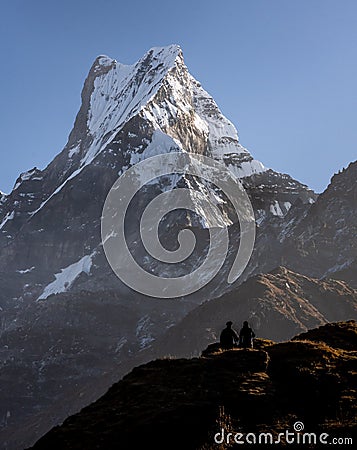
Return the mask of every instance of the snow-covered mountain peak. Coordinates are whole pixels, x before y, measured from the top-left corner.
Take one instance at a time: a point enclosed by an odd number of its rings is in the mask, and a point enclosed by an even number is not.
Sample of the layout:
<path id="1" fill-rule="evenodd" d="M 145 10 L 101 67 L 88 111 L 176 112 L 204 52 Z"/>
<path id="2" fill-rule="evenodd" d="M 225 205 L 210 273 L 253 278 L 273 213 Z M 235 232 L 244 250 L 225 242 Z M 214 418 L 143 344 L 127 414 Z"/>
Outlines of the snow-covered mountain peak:
<path id="1" fill-rule="evenodd" d="M 170 45 L 153 47 L 147 51 L 145 55 L 141 59 L 139 62 L 145 60 L 149 56 L 153 58 L 153 59 L 157 59 L 168 66 L 172 66 L 178 56 L 182 58 L 182 52 L 181 47 L 177 44 L 172 44 Z"/>
<path id="2" fill-rule="evenodd" d="M 108 67 L 116 63 L 116 60 L 113 59 L 106 55 L 100 55 L 96 58 L 96 62 L 98 66 Z"/>
<path id="3" fill-rule="evenodd" d="M 92 137 L 92 142 L 90 147 L 82 157 L 81 165 L 87 165 L 102 149 L 104 144 L 108 144 L 118 130 L 143 108 L 156 94 L 168 72 L 175 67 L 177 61 L 182 60 L 181 49 L 176 44 L 165 47 L 155 47 L 149 50 L 137 63 L 130 65 L 122 64 L 104 55 L 99 56 L 94 63 L 87 79 L 84 91 L 89 94 L 83 101 L 87 105 L 86 118 L 86 133 Z M 70 153 L 73 154 L 73 145 L 70 149 Z"/>
<path id="4" fill-rule="evenodd" d="M 110 67 L 114 65 L 125 66 L 133 68 L 136 66 L 140 66 L 141 64 L 146 62 L 151 59 L 159 61 L 167 67 L 172 67 L 178 57 L 182 59 L 183 58 L 182 51 L 179 45 L 175 44 L 171 44 L 171 45 L 159 47 L 153 47 L 146 52 L 143 57 L 139 59 L 136 63 L 132 64 L 125 64 L 118 61 L 105 54 L 98 55 L 93 65 L 94 68 L 98 66 L 106 67 Z"/>
<path id="5" fill-rule="evenodd" d="M 287 179 L 267 169 L 240 144 L 236 128 L 222 113 L 212 97 L 190 73 L 184 62 L 181 49 L 177 44 L 164 47 L 153 47 L 134 64 L 123 64 L 103 54 L 96 58 L 85 81 L 81 96 L 82 103 L 66 147 L 43 171 L 31 170 L 20 176 L 12 193 L 14 203 L 8 202 L 9 196 L 1 198 L 0 218 L 6 221 L 6 228 L 12 226 L 11 218 L 22 223 L 32 221 L 65 194 L 73 186 L 77 186 L 86 176 L 84 172 L 93 173 L 100 169 L 107 173 L 107 179 L 113 180 L 133 165 L 153 155 L 173 151 L 181 151 L 208 156 L 224 164 L 238 178 L 244 178 L 247 185 L 259 185 L 259 190 L 267 190 L 266 185 L 276 184 Z M 258 217 L 270 213 L 283 216 L 293 203 L 292 195 L 287 195 L 281 203 L 274 197 L 264 204 L 257 205 Z M 181 182 L 176 176 L 166 183 L 171 189 Z M 109 186 L 103 184 L 101 179 L 96 188 L 106 193 Z M 288 182 L 300 192 L 300 185 Z M 195 188 L 205 190 L 205 186 L 198 183 Z M 205 223 L 212 223 L 208 216 Z M 224 224 L 230 222 L 224 218 Z"/>
<path id="6" fill-rule="evenodd" d="M 103 54 L 97 57 L 88 75 L 82 94 L 82 106 L 77 118 L 67 146 L 66 154 L 74 170 L 78 170 L 92 162 L 114 140 L 116 136 L 130 120 L 137 116 L 154 130 L 159 130 L 177 142 L 180 148 L 193 153 L 203 153 L 225 162 L 237 176 L 242 177 L 266 170 L 263 165 L 253 159 L 247 150 L 240 145 L 237 132 L 233 124 L 222 114 L 214 100 L 190 74 L 185 64 L 180 46 L 175 44 L 164 47 L 153 47 L 133 65 L 123 64 Z M 139 144 L 139 154 L 145 146 Z"/>
<path id="7" fill-rule="evenodd" d="M 0 196 L 0 242 L 6 250 L 0 259 L 0 272 L 13 268 L 14 273 L 31 278 L 31 295 L 37 298 L 44 292 L 57 292 L 70 289 L 83 279 L 90 284 L 92 275 L 97 271 L 97 260 L 103 256 L 100 237 L 100 220 L 105 199 L 110 188 L 118 177 L 134 165 L 151 156 L 175 151 L 208 156 L 224 164 L 238 178 L 242 178 L 248 193 L 251 197 L 259 226 L 262 230 L 272 217 L 279 223 L 298 200 L 309 205 L 314 196 L 312 192 L 289 177 L 267 169 L 240 144 L 236 128 L 222 113 L 213 98 L 189 72 L 179 46 L 171 45 L 166 47 L 154 47 L 134 64 L 123 64 L 105 55 L 99 55 L 95 60 L 84 83 L 81 106 L 67 144 L 61 153 L 43 170 L 32 169 L 20 175 L 12 192 L 7 196 Z M 203 178 L 171 173 L 146 185 L 130 218 L 135 223 L 140 208 L 156 194 L 184 186 L 189 188 L 196 214 L 190 215 L 181 210 L 167 218 L 165 231 L 179 225 L 188 225 L 199 228 L 224 227 L 235 222 L 236 218 L 229 202 Z M 138 259 L 148 266 L 154 262 L 140 254 Z M 209 198 L 212 208 L 206 208 L 203 197 Z M 57 249 L 55 257 L 52 250 L 55 245 Z"/>

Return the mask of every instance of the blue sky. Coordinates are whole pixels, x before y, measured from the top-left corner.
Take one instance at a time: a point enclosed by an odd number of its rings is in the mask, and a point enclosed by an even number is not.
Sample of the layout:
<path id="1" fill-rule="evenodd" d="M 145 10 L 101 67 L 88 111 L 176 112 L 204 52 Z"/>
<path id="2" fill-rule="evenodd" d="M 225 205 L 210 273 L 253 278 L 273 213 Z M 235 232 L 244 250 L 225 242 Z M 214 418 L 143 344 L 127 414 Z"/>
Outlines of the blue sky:
<path id="1" fill-rule="evenodd" d="M 1 143 L 0 190 L 9 192 L 20 172 L 33 167 L 45 167 L 64 146 L 80 105 L 80 93 L 90 66 L 97 55 L 106 54 L 124 63 L 133 63 L 151 47 L 179 43 L 183 49 L 185 60 L 191 72 L 213 96 L 223 112 L 237 127 L 241 142 L 253 155 L 267 166 L 291 175 L 319 192 L 326 187 L 332 174 L 357 158 L 357 130 L 356 121 L 357 97 L 357 2 L 353 0 L 209 0 L 171 1 L 59 0 L 1 1 L 0 38 L 1 60 Z"/>

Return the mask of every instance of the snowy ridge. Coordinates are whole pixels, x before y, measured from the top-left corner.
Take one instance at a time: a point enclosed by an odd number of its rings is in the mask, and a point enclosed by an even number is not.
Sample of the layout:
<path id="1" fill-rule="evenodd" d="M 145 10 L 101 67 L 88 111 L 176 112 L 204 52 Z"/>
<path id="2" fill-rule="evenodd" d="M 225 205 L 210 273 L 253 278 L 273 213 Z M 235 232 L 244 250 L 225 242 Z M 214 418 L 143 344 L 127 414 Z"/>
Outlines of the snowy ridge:
<path id="1" fill-rule="evenodd" d="M 225 163 L 237 177 L 242 178 L 267 170 L 260 161 L 254 160 L 246 149 L 240 145 L 236 128 L 221 112 L 213 99 L 189 73 L 183 61 L 180 47 L 176 45 L 165 47 L 157 47 L 150 50 L 135 65 L 124 65 L 106 56 L 99 57 L 99 63 L 112 69 L 95 79 L 95 87 L 91 97 L 90 108 L 88 115 L 88 128 L 94 138 L 92 144 L 81 161 L 81 168 L 91 163 L 98 154 L 103 151 L 114 138 L 116 134 L 132 117 L 138 113 L 152 124 L 154 129 L 158 129 L 172 137 L 184 151 L 189 151 L 182 142 L 178 141 L 172 129 L 171 123 L 184 116 L 191 120 L 195 130 L 206 140 L 211 152 L 210 156 Z M 164 84 L 169 88 L 164 101 L 157 101 L 155 96 Z M 133 155 L 131 165 L 142 159 Z M 145 154 L 159 153 L 151 151 Z"/>
<path id="2" fill-rule="evenodd" d="M 197 135 L 205 142 L 205 147 L 210 150 L 206 155 L 225 163 L 236 177 L 241 178 L 249 176 L 255 173 L 260 173 L 267 170 L 261 162 L 253 159 L 248 151 L 240 145 L 237 131 L 233 124 L 224 116 L 211 96 L 202 88 L 201 84 L 190 75 L 182 59 L 175 62 L 179 75 L 174 70 L 168 71 L 164 81 L 167 91 L 164 101 L 159 101 L 154 97 L 142 110 L 141 114 L 153 125 L 154 129 L 159 129 L 173 138 L 177 142 L 175 126 L 171 126 L 180 118 L 184 118 L 186 123 L 191 123 Z M 178 143 L 185 151 L 189 151 L 184 142 Z"/>
<path id="3" fill-rule="evenodd" d="M 181 51 L 179 45 L 173 45 L 166 47 L 155 47 L 151 49 L 134 65 L 124 65 L 106 56 L 97 57 L 98 64 L 107 67 L 111 67 L 109 71 L 96 77 L 94 83 L 94 89 L 91 95 L 87 123 L 89 133 L 92 137 L 92 143 L 81 160 L 78 168 L 33 212 L 32 216 L 41 210 L 69 181 L 75 177 L 87 166 L 112 142 L 118 131 L 154 97 L 168 71 L 174 66 L 175 62 Z M 80 150 L 76 145 L 67 152 L 70 159 Z M 98 65 L 93 71 L 101 71 Z"/>
<path id="4" fill-rule="evenodd" d="M 32 177 L 39 171 L 36 167 L 32 169 L 25 172 L 21 173 L 13 189 L 14 190 L 15 190 L 20 186 L 22 182 L 30 180 L 40 180 L 43 178 L 41 177 Z"/>
<path id="5" fill-rule="evenodd" d="M 11 220 L 14 219 L 15 215 L 15 212 L 13 211 L 8 213 L 7 213 L 5 217 L 1 223 L 0 226 L 0 230 L 2 230 L 6 223 Z"/>
<path id="6" fill-rule="evenodd" d="M 90 107 L 88 115 L 88 128 L 90 133 L 94 138 L 92 145 L 81 162 L 81 166 L 89 164 L 102 149 L 102 144 L 107 145 L 114 137 L 117 131 L 146 105 L 150 99 L 154 97 L 168 71 L 172 68 L 180 51 L 180 47 L 175 45 L 167 47 L 158 47 L 150 49 L 148 53 L 134 65 L 125 65 L 111 60 L 112 67 L 110 71 L 97 77 L 94 84 L 94 90 L 91 96 Z M 111 59 L 102 57 L 98 61 L 104 61 L 104 65 L 108 66 Z M 108 139 L 102 139 L 111 134 Z"/>
<path id="7" fill-rule="evenodd" d="M 190 74 L 191 81 L 193 88 L 193 96 L 195 100 L 195 109 L 202 120 L 207 125 L 209 132 L 209 142 L 213 158 L 223 161 L 237 178 L 241 178 L 249 176 L 255 173 L 260 173 L 267 170 L 261 162 L 253 159 L 248 151 L 239 142 L 238 134 L 235 127 L 222 113 L 214 100 Z"/>
<path id="8" fill-rule="evenodd" d="M 150 124 L 155 133 L 142 140 L 143 144 L 136 147 L 119 149 L 128 154 L 129 164 L 119 169 L 119 175 L 131 166 L 148 157 L 173 150 L 204 154 L 224 163 L 237 178 L 244 178 L 267 170 L 262 163 L 252 158 L 249 152 L 240 144 L 236 128 L 222 113 L 213 99 L 190 74 L 184 62 L 180 47 L 175 45 L 164 47 L 151 48 L 137 63 L 131 65 L 122 64 L 104 55 L 98 56 L 88 78 L 93 79 L 92 91 L 88 93 L 89 104 L 86 113 L 87 139 L 83 136 L 67 149 L 67 158 L 72 167 L 72 171 L 37 208 L 31 215 L 35 215 L 39 211 L 87 166 L 93 163 L 95 159 L 107 149 L 127 122 L 136 116 Z M 283 215 L 284 210 L 273 209 L 272 214 Z M 88 146 L 82 148 L 82 140 L 88 142 Z M 81 159 L 74 157 L 81 153 Z"/>
<path id="9" fill-rule="evenodd" d="M 58 192 L 60 192 L 63 187 L 72 179 L 80 173 L 84 166 L 83 166 L 73 172 L 62 184 L 58 186 L 52 194 L 44 201 L 41 204 L 36 210 L 31 213 L 31 216 L 33 216 L 41 210 Z"/>

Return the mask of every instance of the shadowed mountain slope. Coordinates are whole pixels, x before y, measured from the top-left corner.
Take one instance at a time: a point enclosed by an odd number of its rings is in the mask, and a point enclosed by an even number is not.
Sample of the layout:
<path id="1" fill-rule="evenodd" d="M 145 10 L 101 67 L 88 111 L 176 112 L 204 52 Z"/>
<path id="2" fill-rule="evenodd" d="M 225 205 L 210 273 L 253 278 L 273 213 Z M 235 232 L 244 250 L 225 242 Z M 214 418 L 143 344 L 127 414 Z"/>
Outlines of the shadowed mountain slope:
<path id="1" fill-rule="evenodd" d="M 357 319 L 357 291 L 352 288 L 342 281 L 330 280 L 320 280 L 296 273 L 283 267 L 279 267 L 271 272 L 254 276 L 233 290 L 213 300 L 207 301 L 190 312 L 176 325 L 169 329 L 164 336 L 152 345 L 152 353 L 154 357 L 165 354 L 176 356 L 185 356 L 198 355 L 202 349 L 214 340 L 218 339 L 220 331 L 224 328 L 226 321 L 232 320 L 235 328 L 239 329 L 244 320 L 248 320 L 258 337 L 262 337 L 279 341 L 291 338 L 295 335 L 331 321 Z"/>
<path id="2" fill-rule="evenodd" d="M 356 321 L 336 323 L 309 332 L 315 339 L 310 341 L 308 333 L 293 340 L 277 344 L 262 340 L 257 341 L 258 349 L 244 350 L 219 351 L 208 356 L 190 359 L 161 359 L 136 368 L 120 382 L 112 386 L 103 397 L 74 416 L 67 419 L 62 426 L 56 427 L 34 445 L 33 450 L 58 449 L 64 450 L 95 449 L 140 449 L 144 448 L 167 449 L 208 450 L 228 448 L 214 443 L 214 434 L 224 432 L 259 433 L 273 432 L 276 439 L 278 432 L 293 431 L 293 424 L 298 421 L 303 422 L 306 432 L 328 433 L 328 439 L 338 436 L 351 437 L 356 428 L 357 356 L 357 347 L 352 343 L 356 341 L 357 331 Z M 339 347 L 328 346 L 323 340 L 326 335 L 339 335 Z M 341 348 L 341 340 L 351 344 L 349 351 Z"/>

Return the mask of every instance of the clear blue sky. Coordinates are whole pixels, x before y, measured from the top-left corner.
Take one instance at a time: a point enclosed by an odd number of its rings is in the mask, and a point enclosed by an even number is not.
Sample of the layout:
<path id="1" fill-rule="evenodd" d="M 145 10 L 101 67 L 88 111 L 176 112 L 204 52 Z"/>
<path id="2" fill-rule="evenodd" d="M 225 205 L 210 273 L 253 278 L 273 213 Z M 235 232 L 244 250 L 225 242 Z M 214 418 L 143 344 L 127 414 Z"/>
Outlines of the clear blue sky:
<path id="1" fill-rule="evenodd" d="M 209 1 L 183 0 L 174 2 L 167 0 L 138 1 L 92 0 L 5 0 L 1 2 L 0 35 L 1 61 L 1 144 L 0 189 L 6 193 L 10 191 L 19 173 L 35 166 L 43 169 L 64 146 L 80 104 L 80 93 L 89 68 L 97 55 L 106 54 L 124 63 L 133 63 L 151 47 L 177 43 L 182 47 L 186 63 L 191 72 L 214 97 L 223 112 L 237 126 L 242 144 L 267 166 L 289 174 L 320 192 L 326 187 L 332 174 L 357 158 L 357 2 L 353 0 L 222 0 Z"/>

